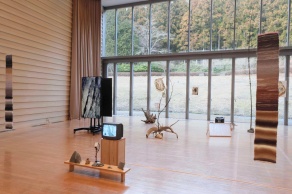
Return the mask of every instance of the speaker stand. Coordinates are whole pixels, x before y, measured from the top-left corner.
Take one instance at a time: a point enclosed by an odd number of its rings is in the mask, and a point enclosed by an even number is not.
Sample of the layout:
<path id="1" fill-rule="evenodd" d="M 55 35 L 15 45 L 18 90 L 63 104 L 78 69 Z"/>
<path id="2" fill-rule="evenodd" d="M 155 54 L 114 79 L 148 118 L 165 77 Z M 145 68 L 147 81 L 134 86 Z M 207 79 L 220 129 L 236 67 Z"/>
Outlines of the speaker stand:
<path id="1" fill-rule="evenodd" d="M 74 129 L 74 135 L 76 131 L 84 130 L 88 130 L 87 131 L 92 133 L 94 135 L 96 133 L 100 132 L 102 129 L 102 125 L 100 124 L 100 120 L 104 120 L 103 119 L 102 117 L 98 118 L 97 117 L 98 123 L 96 126 L 96 118 L 90 118 L 90 127 L 83 127 Z"/>

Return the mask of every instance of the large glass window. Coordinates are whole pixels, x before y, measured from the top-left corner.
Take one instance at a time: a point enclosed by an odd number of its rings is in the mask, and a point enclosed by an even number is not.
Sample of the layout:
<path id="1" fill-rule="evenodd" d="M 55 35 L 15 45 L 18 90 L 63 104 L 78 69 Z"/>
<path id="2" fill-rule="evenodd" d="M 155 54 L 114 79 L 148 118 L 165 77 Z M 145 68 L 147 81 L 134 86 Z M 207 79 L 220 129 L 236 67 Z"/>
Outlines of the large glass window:
<path id="1" fill-rule="evenodd" d="M 129 115 L 129 106 L 130 78 L 130 64 L 128 63 L 120 63 L 118 64 L 117 65 L 117 98 L 116 103 L 117 111 L 117 115 Z"/>
<path id="2" fill-rule="evenodd" d="M 235 33 L 236 31 L 235 44 L 235 48 L 245 49 L 250 48 L 256 48 L 257 46 L 257 37 L 259 28 L 260 14 L 260 2 L 257 0 L 237 0 L 236 9 L 236 26 Z"/>
<path id="3" fill-rule="evenodd" d="M 289 100 L 288 111 L 289 125 L 291 125 L 292 123 L 292 56 L 290 56 L 290 64 L 289 79 L 289 88 L 286 89 L 289 89 L 289 96 L 287 96 L 288 100 Z"/>
<path id="4" fill-rule="evenodd" d="M 287 45 L 287 32 L 288 18 L 288 0 L 282 0 L 189 0 L 177 0 L 173 1 L 161 1 L 130 7 L 105 10 L 104 15 L 104 56 L 127 56 L 132 55 L 132 47 L 134 55 L 158 54 L 187 52 L 189 47 L 191 52 L 196 51 L 208 51 L 255 48 L 257 47 L 257 37 L 258 33 L 278 32 L 282 48 Z M 231 59 L 212 59 L 211 104 L 211 121 L 217 116 L 226 116 L 225 121 L 230 121 L 231 106 Z M 189 118 L 196 119 L 205 119 L 207 114 L 208 86 L 208 59 L 190 60 L 190 79 Z M 234 122 L 250 122 L 250 102 L 248 68 L 247 58 L 236 58 L 235 77 Z M 186 59 L 182 56 L 181 61 L 170 61 L 170 83 L 174 84 L 173 94 L 169 107 L 169 117 L 184 118 L 186 99 Z M 147 103 L 147 62 L 134 63 L 133 108 L 135 114 L 140 115 L 142 108 L 146 109 Z M 129 103 L 130 63 L 118 63 L 117 97 L 116 102 L 118 113 L 128 115 Z M 150 110 L 154 112 L 165 106 L 165 94 L 155 88 L 155 80 L 162 80 L 166 85 L 166 61 L 151 61 L 151 99 Z M 250 58 L 253 111 L 252 114 L 255 119 L 256 87 L 256 58 Z M 280 66 L 279 81 L 285 81 L 285 57 L 280 57 Z M 282 122 L 284 118 L 284 98 L 279 98 L 279 121 Z M 261 32 L 259 32 L 261 1 L 262 5 Z M 292 106 L 290 102 L 289 107 L 289 118 L 292 118 Z M 109 65 L 109 72 L 113 70 L 113 65 Z M 165 111 L 160 115 L 165 117 Z M 134 18 L 132 19 L 132 9 Z"/>
<path id="5" fill-rule="evenodd" d="M 212 29 L 212 50 L 222 50 L 231 49 L 233 48 L 234 20 L 234 0 L 213 0 Z"/>
<path id="6" fill-rule="evenodd" d="M 278 32 L 279 34 L 280 46 L 286 46 L 287 42 L 287 30 L 288 14 L 287 9 L 288 11 L 288 1 L 286 0 L 263 0 L 262 19 L 262 33 L 274 32 Z"/>
<path id="7" fill-rule="evenodd" d="M 107 56 L 114 56 L 115 54 L 115 18 L 115 10 L 108 10 L 104 13 L 105 21 L 105 32 L 102 33 L 105 33 L 105 48 L 104 55 Z"/>
<path id="8" fill-rule="evenodd" d="M 185 118 L 186 98 L 186 61 L 171 61 L 170 64 L 170 84 L 169 88 L 171 94 L 172 91 L 171 101 L 170 99 L 169 108 L 169 117 L 172 118 Z"/>
<path id="9" fill-rule="evenodd" d="M 163 2 L 161 3 L 156 3 L 152 4 L 151 26 L 151 54 L 157 54 L 169 52 L 167 51 L 168 39 L 168 2 Z"/>
<path id="10" fill-rule="evenodd" d="M 134 7 L 134 32 L 134 55 L 139 55 L 148 54 L 149 52 L 149 5 L 140 5 L 142 6 L 138 6 Z"/>
<path id="11" fill-rule="evenodd" d="M 250 72 L 251 76 L 249 81 L 249 74 L 248 59 L 246 58 L 239 58 L 235 60 L 235 76 L 234 109 L 234 121 L 237 122 L 250 122 L 250 118 L 251 114 L 252 114 L 253 124 L 256 114 L 256 98 L 257 78 L 256 74 L 257 72 L 257 63 L 256 58 L 251 58 L 249 59 L 250 67 Z M 251 94 L 250 91 L 250 82 L 251 84 Z M 252 104 L 252 113 L 251 111 L 251 102 Z"/>
<path id="12" fill-rule="evenodd" d="M 259 32 L 259 28 L 261 1 L 254 0 L 176 0 L 170 2 L 170 9 L 168 9 L 169 1 L 134 6 L 134 21 L 133 26 L 134 32 L 133 43 L 132 41 L 132 8 L 130 7 L 117 9 L 117 51 L 119 56 L 126 55 L 131 55 L 131 49 L 133 44 L 134 55 L 168 53 L 168 36 L 170 40 L 169 52 L 186 52 L 189 45 L 190 51 L 198 51 L 211 50 L 223 50 L 235 48 L 256 48 L 257 44 L 257 33 L 279 32 L 280 46 L 287 46 L 287 30 L 288 20 L 288 0 L 263 0 L 262 9 L 261 32 Z M 105 18 L 105 56 L 114 56 L 115 52 L 115 9 L 107 10 L 104 14 Z M 149 20 L 150 6 L 151 4 L 151 29 L 149 30 Z M 236 3 L 235 28 L 234 27 L 235 1 Z M 210 45 L 210 32 L 212 32 L 212 42 Z M 188 25 L 189 21 L 189 10 L 191 11 L 190 16 L 190 26 Z M 212 4 L 212 18 L 211 15 L 211 2 Z M 188 35 L 190 41 L 188 46 Z M 149 36 L 151 40 L 149 46 Z M 234 39 L 234 31 L 235 33 L 235 42 Z"/>
<path id="13" fill-rule="evenodd" d="M 279 59 L 279 81 L 283 82 L 284 84 L 286 79 L 285 76 L 285 72 L 286 68 L 284 67 L 286 67 L 285 62 L 286 64 L 286 60 L 284 56 L 280 56 Z M 283 97 L 279 97 L 278 104 L 278 112 L 279 112 L 278 116 L 279 118 L 279 122 L 280 124 L 284 124 L 284 112 L 285 108 L 284 110 L 285 98 Z"/>
<path id="14" fill-rule="evenodd" d="M 131 55 L 132 53 L 132 9 L 130 8 L 121 8 L 117 10 L 117 55 L 122 56 L 127 55 Z"/>
<path id="15" fill-rule="evenodd" d="M 158 62 L 151 62 L 151 101 L 150 108 L 151 112 L 158 112 L 156 111 L 161 110 L 165 107 L 166 97 L 165 99 L 166 93 L 165 94 L 166 80 L 166 73 L 165 75 L 166 67 L 166 62 L 164 61 Z M 160 117 L 165 117 L 165 108 L 164 110 L 160 115 Z M 156 86 L 156 82 L 158 84 L 161 89 L 162 90 L 157 90 Z"/>
<path id="16" fill-rule="evenodd" d="M 208 60 L 191 60 L 190 63 L 190 86 L 189 109 L 189 118 L 192 119 L 206 120 L 207 119 L 207 115 L 208 93 Z"/>
<path id="17" fill-rule="evenodd" d="M 188 27 L 189 7 L 189 0 L 177 0 L 175 1 L 171 1 L 170 8 L 170 52 L 186 52 L 188 49 Z"/>
<path id="18" fill-rule="evenodd" d="M 144 62 L 140 62 L 142 63 L 134 63 L 134 75 L 133 94 L 133 115 L 140 115 L 138 116 L 144 115 L 142 111 L 142 109 L 147 110 L 147 77 L 148 67 L 148 63 Z"/>
<path id="19" fill-rule="evenodd" d="M 210 23 L 211 9 L 211 5 L 210 0 L 191 0 L 191 11 L 190 32 L 190 51 L 199 51 L 210 50 Z"/>
<path id="20" fill-rule="evenodd" d="M 114 93 L 114 64 L 110 63 L 109 65 L 108 63 L 107 69 L 108 73 L 107 77 L 112 79 L 112 98 L 114 98 L 113 94 L 114 95 L 113 91 Z"/>
<path id="21" fill-rule="evenodd" d="M 289 40 L 289 45 L 286 46 L 291 46 L 292 44 L 292 21 L 291 20 L 292 18 L 290 14 L 290 24 L 287 25 L 290 25 L 290 29 Z"/>
<path id="22" fill-rule="evenodd" d="M 216 60 L 212 60 L 212 70 L 211 91 L 211 120 L 214 121 L 216 116 L 224 116 L 226 121 L 230 121 L 231 105 L 231 75 L 232 63 L 231 59 L 220 59 Z"/>

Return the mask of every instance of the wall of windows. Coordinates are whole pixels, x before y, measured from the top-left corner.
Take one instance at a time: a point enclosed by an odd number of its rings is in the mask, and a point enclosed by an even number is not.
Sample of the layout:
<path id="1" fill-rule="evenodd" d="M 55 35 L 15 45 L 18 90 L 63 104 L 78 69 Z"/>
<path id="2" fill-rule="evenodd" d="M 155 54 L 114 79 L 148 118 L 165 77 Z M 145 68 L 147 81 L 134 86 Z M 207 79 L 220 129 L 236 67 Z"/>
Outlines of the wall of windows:
<path id="1" fill-rule="evenodd" d="M 288 46 L 288 33 L 290 36 L 290 19 L 288 18 L 290 9 L 288 9 L 289 1 L 285 0 L 265 0 L 261 1 L 255 0 L 180 0 L 170 1 L 166 0 L 155 3 L 141 5 L 141 4 L 106 10 L 104 14 L 105 20 L 105 47 L 103 56 L 114 56 L 135 55 L 158 54 L 202 51 L 225 50 L 252 48 L 256 48 L 257 44 L 257 37 L 258 33 L 278 32 L 280 39 L 280 46 Z M 117 52 L 114 51 L 117 47 Z"/>
<path id="2" fill-rule="evenodd" d="M 170 94 L 172 91 L 171 101 L 170 99 L 169 108 L 169 117 L 174 118 L 185 118 L 186 94 L 186 61 L 182 60 L 184 61 L 170 61 L 169 65 L 170 73 L 170 82 L 169 86 Z"/>
<path id="3" fill-rule="evenodd" d="M 135 55 L 139 55 L 148 54 L 149 52 L 149 16 L 148 18 L 149 12 L 149 5 L 143 5 L 141 6 L 136 6 L 134 7 L 133 30 L 134 30 L 133 34 L 134 38 L 133 47 L 133 54 Z"/>
<path id="4" fill-rule="evenodd" d="M 217 116 L 223 116 L 227 122 L 250 122 L 250 116 L 252 116 L 252 121 L 255 122 L 256 112 L 256 93 L 257 79 L 256 75 L 257 71 L 257 65 L 255 56 L 248 58 L 238 58 L 206 59 L 155 61 L 150 61 L 150 69 L 148 62 L 128 62 L 108 64 L 108 77 L 114 78 L 114 89 L 116 88 L 114 104 L 114 114 L 121 115 L 130 115 L 143 116 L 142 107 L 144 110 L 149 109 L 153 114 L 158 114 L 159 110 L 163 110 L 159 117 L 185 119 L 183 118 L 192 119 L 209 120 L 213 121 Z M 285 104 L 290 101 L 291 97 L 290 89 L 291 87 L 289 82 L 287 82 L 289 90 L 286 98 L 280 96 L 278 109 L 280 124 L 288 124 L 292 118 L 291 113 L 291 103 Z M 279 56 L 279 81 L 288 81 L 289 72 L 286 77 L 287 69 L 287 65 L 290 60 L 289 56 Z M 158 90 L 156 86 L 157 80 L 164 86 L 162 90 Z M 171 98 L 168 107 L 165 106 L 167 101 Z M 116 68 L 116 77 L 114 72 Z"/>
<path id="5" fill-rule="evenodd" d="M 199 1 L 190 0 L 190 6 L 191 4 L 190 11 L 191 11 L 190 18 L 190 27 L 189 31 L 190 39 L 190 51 L 205 51 L 210 50 L 210 37 L 211 15 L 211 4 L 209 0 L 197 0 Z"/>
<path id="6" fill-rule="evenodd" d="M 234 41 L 233 37 L 234 31 L 234 8 L 235 10 L 234 0 L 213 0 L 212 21 L 212 50 L 219 50 L 223 49 L 224 50 L 233 48 Z"/>
<path id="7" fill-rule="evenodd" d="M 160 108 L 164 107 L 173 86 L 173 91 L 169 105 L 160 116 L 164 117 L 213 120 L 217 116 L 224 116 L 226 121 L 235 122 L 249 122 L 251 113 L 248 57 L 250 66 L 252 99 L 252 110 L 253 122 L 255 118 L 256 90 L 256 57 L 257 37 L 258 33 L 279 32 L 281 55 L 279 62 L 280 71 L 279 80 L 288 80 L 287 67 L 290 63 L 290 58 L 286 62 L 287 56 L 292 54 L 292 50 L 289 46 L 290 34 L 289 1 L 285 0 L 191 0 L 182 0 L 170 1 L 166 0 L 146 4 L 138 3 L 107 9 L 104 13 L 104 47 L 103 60 L 105 64 L 113 63 L 117 66 L 116 85 L 117 89 L 116 96 L 116 114 L 131 115 L 143 115 L 141 109 L 148 109 L 152 112 L 157 113 L 160 103 Z M 279 98 L 279 123 L 287 123 L 287 119 L 292 119 L 290 96 L 286 98 Z M 167 88 L 163 93 L 155 88 L 156 79 L 162 79 Z M 129 72 L 133 64 L 133 73 Z M 197 93 L 192 91 L 197 88 Z M 289 90 L 292 85 L 288 84 Z"/>
<path id="8" fill-rule="evenodd" d="M 109 10 L 105 12 L 103 17 L 105 18 L 105 22 L 103 23 L 105 30 L 103 35 L 104 39 L 103 41 L 104 45 L 103 52 L 103 56 L 114 56 L 116 55 L 115 50 L 116 41 L 115 28 L 115 10 Z"/>
<path id="9" fill-rule="evenodd" d="M 286 61 L 285 57 L 281 56 L 280 55 L 279 62 L 279 81 L 284 81 L 286 80 L 285 76 L 286 66 L 285 68 Z M 278 116 L 280 123 L 283 123 L 285 108 L 284 103 L 285 105 L 285 98 L 283 97 L 279 97 L 278 102 L 278 109 L 279 113 Z"/>
<path id="10" fill-rule="evenodd" d="M 169 33 L 170 39 L 170 48 L 169 52 L 173 53 L 178 52 L 184 52 L 188 51 L 188 33 L 189 13 L 189 8 L 188 10 L 189 4 L 189 0 L 178 0 L 174 1 L 171 1 L 170 6 L 170 35 Z"/>
<path id="11" fill-rule="evenodd" d="M 257 79 L 256 75 L 257 71 L 257 67 L 256 58 L 252 57 L 254 58 L 247 59 L 249 58 L 239 58 L 235 60 L 235 87 L 234 91 L 235 95 L 234 100 L 234 121 L 237 122 L 250 122 L 250 117 L 252 114 L 253 122 L 255 117 L 256 111 L 255 107 L 256 99 L 256 87 Z M 249 69 L 248 65 L 250 64 L 250 80 L 249 77 Z M 251 94 L 250 91 L 250 85 L 251 87 Z M 251 108 L 251 102 L 252 104 L 252 111 Z"/>
<path id="12" fill-rule="evenodd" d="M 215 59 L 217 60 L 212 60 L 212 64 L 211 93 L 211 120 L 215 120 L 215 117 L 220 116 L 224 116 L 226 121 L 230 122 L 231 102 L 231 73 L 232 63 L 231 59 Z"/>
<path id="13" fill-rule="evenodd" d="M 151 8 L 151 20 L 150 49 L 150 53 L 153 54 L 158 54 L 167 53 L 168 51 L 168 46 L 167 48 L 168 42 L 168 2 L 163 2 L 161 3 L 156 3 L 152 4 Z"/>
<path id="14" fill-rule="evenodd" d="M 275 32 L 279 32 L 280 46 L 286 46 L 287 44 L 287 33 L 288 13 L 288 1 L 286 0 L 263 0 L 262 9 L 261 31 L 262 33 Z"/>
<path id="15" fill-rule="evenodd" d="M 257 34 L 259 33 L 260 15 L 260 4 L 258 0 L 250 0 L 248 1 L 244 0 L 237 0 L 236 3 L 236 7 L 235 34 L 235 48 L 243 49 L 252 48 L 256 48 L 257 44 Z"/>
<path id="16" fill-rule="evenodd" d="M 208 67 L 208 60 L 191 60 L 190 63 L 190 86 L 189 90 L 190 94 L 189 99 L 189 118 L 191 119 L 195 119 L 206 120 L 208 111 L 207 109 L 208 101 Z"/>
<path id="17" fill-rule="evenodd" d="M 116 86 L 117 90 L 116 99 L 116 106 L 117 114 L 120 115 L 129 115 L 129 106 L 130 82 L 130 64 L 128 63 L 118 63 L 117 66 L 117 79 Z"/>
<path id="18" fill-rule="evenodd" d="M 117 10 L 117 55 L 121 56 L 125 56 L 132 55 L 132 46 L 131 48 L 132 42 L 132 31 L 132 11 L 131 7 L 126 7 L 128 8 L 122 8 Z"/>
<path id="19" fill-rule="evenodd" d="M 157 89 L 155 86 L 155 82 L 157 82 L 162 83 L 158 85 L 161 85 L 166 86 L 166 62 L 164 61 L 155 61 L 151 62 L 151 83 L 150 81 L 151 96 L 150 111 L 156 113 L 159 111 L 162 111 L 160 115 L 161 117 L 165 117 L 165 112 L 166 94 L 166 88 L 162 91 Z"/>
<path id="20" fill-rule="evenodd" d="M 292 108 L 292 91 L 291 93 L 292 89 L 292 73 L 291 62 L 292 56 L 289 56 L 290 67 L 288 73 L 289 79 L 290 80 L 286 83 L 290 86 L 286 88 L 290 91 L 288 91 L 288 96 L 287 94 L 286 99 L 288 102 L 288 108 L 289 106 L 288 111 L 289 109 L 288 115 L 289 121 L 289 125 L 292 125 L 292 110 L 291 112 Z"/>
<path id="21" fill-rule="evenodd" d="M 142 110 L 141 112 L 142 109 L 147 110 L 147 77 L 148 63 L 146 62 L 141 62 L 139 63 L 134 63 L 133 69 L 134 73 L 133 82 L 133 115 L 139 116 L 143 115 Z"/>

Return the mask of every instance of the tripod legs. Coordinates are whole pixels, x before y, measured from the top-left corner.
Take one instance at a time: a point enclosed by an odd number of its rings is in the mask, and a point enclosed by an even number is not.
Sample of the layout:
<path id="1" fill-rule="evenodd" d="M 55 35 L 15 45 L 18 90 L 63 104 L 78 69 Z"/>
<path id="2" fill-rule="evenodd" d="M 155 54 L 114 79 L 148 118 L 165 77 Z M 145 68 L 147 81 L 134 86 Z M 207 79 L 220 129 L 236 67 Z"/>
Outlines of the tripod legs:
<path id="1" fill-rule="evenodd" d="M 76 131 L 84 130 L 88 130 L 87 131 L 92 133 L 94 135 L 96 133 L 97 133 L 101 131 L 102 127 L 100 124 L 100 119 L 102 118 L 97 118 L 98 120 L 98 125 L 96 125 L 96 119 L 90 118 L 90 127 L 83 127 L 74 129 L 74 135 Z"/>

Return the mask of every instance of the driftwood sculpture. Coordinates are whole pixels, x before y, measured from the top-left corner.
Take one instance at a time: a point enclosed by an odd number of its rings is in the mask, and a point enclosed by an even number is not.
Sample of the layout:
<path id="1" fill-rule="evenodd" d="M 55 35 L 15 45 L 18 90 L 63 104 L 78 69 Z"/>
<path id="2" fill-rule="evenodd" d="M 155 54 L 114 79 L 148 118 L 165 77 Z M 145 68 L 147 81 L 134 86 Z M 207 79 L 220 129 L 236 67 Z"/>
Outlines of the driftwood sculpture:
<path id="1" fill-rule="evenodd" d="M 155 123 L 156 119 L 157 119 L 156 116 L 157 115 L 150 114 L 150 111 L 149 110 L 145 111 L 142 107 L 142 110 L 146 118 L 146 120 L 140 120 L 142 121 L 146 123 L 146 124 L 151 123 Z"/>
<path id="2" fill-rule="evenodd" d="M 159 128 L 157 127 L 153 127 L 149 129 L 148 130 L 146 134 L 146 138 L 148 138 L 151 133 L 156 137 L 154 138 L 157 138 L 162 139 L 163 137 L 163 133 L 162 133 L 163 131 L 173 133 L 175 134 L 178 139 L 178 134 L 176 132 L 175 133 L 171 127 L 173 125 L 177 122 L 179 121 L 176 121 L 175 123 L 170 126 L 160 126 Z"/>
<path id="3" fill-rule="evenodd" d="M 158 116 L 156 120 L 156 127 L 152 127 L 149 129 L 148 130 L 146 134 L 146 138 L 148 138 L 151 133 L 153 134 L 155 138 L 163 139 L 163 131 L 173 133 L 175 134 L 178 139 L 178 135 L 172 128 L 172 126 L 178 122 L 179 120 L 169 126 L 164 126 L 160 124 L 159 119 L 160 115 L 165 109 L 168 105 L 171 99 L 173 90 L 173 84 L 170 96 L 164 107 L 161 110 L 160 107 L 162 100 L 165 96 L 165 92 L 166 88 L 163 82 L 163 78 L 159 78 L 155 80 L 155 86 L 158 91 L 162 92 L 162 96 L 161 96 L 158 108 Z M 143 111 L 144 113 L 146 112 L 144 111 Z M 156 118 L 156 115 L 155 116 Z"/>

